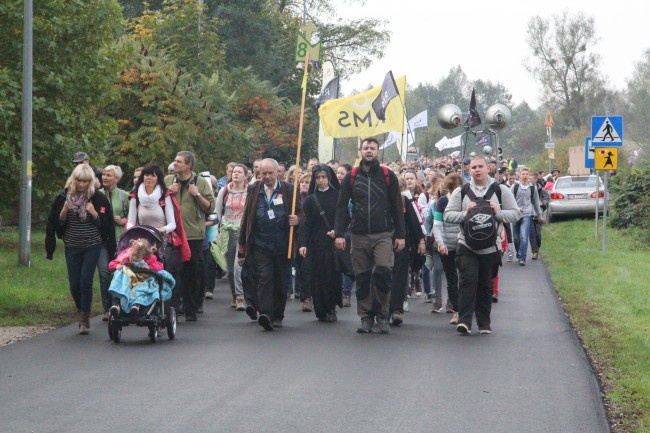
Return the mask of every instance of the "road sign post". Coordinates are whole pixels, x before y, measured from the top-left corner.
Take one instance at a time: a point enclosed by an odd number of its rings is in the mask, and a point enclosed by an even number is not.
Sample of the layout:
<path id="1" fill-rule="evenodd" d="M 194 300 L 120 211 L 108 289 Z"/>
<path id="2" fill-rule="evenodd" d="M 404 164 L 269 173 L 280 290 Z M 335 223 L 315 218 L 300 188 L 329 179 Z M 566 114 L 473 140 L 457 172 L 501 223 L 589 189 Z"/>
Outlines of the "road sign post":
<path id="1" fill-rule="evenodd" d="M 604 188 L 604 195 L 603 218 L 603 229 L 602 252 L 604 256 L 607 251 L 607 221 L 608 199 L 608 185 L 609 171 L 605 171 Z"/>

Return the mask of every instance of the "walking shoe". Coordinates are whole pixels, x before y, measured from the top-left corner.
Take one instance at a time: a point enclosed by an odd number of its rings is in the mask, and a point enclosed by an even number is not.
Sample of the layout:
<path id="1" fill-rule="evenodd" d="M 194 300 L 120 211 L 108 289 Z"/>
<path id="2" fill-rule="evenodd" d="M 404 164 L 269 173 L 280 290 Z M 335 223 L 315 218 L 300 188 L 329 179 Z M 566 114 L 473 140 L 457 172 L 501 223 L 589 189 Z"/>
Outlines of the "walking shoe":
<path id="1" fill-rule="evenodd" d="M 448 301 L 446 305 L 446 312 L 447 314 L 451 314 L 455 313 L 455 311 L 449 301 Z"/>
<path id="2" fill-rule="evenodd" d="M 455 325 L 458 324 L 459 318 L 459 314 L 456 312 L 455 312 L 452 317 L 450 321 L 449 320 L 449 324 Z"/>
<path id="3" fill-rule="evenodd" d="M 433 307 L 431 311 L 433 313 L 440 313 L 444 310 L 443 309 L 442 299 L 438 298 L 436 298 L 433 304 Z"/>
<path id="4" fill-rule="evenodd" d="M 272 321 L 272 324 L 273 328 L 282 328 L 283 326 L 283 321 L 280 319 L 276 319 Z"/>
<path id="5" fill-rule="evenodd" d="M 351 297 L 346 295 L 344 295 L 342 299 L 342 306 L 345 307 L 351 307 Z"/>
<path id="6" fill-rule="evenodd" d="M 236 310 L 239 311 L 244 311 L 246 308 L 244 298 L 240 296 L 239 295 L 236 299 Z"/>
<path id="7" fill-rule="evenodd" d="M 308 298 L 304 300 L 302 304 L 302 311 L 305 312 L 312 312 L 313 310 L 313 306 L 312 299 L 310 298 Z"/>
<path id="8" fill-rule="evenodd" d="M 521 259 L 521 257 L 518 261 L 519 265 L 521 266 L 525 266 L 526 262 L 525 263 L 525 259 Z"/>
<path id="9" fill-rule="evenodd" d="M 532 255 L 532 260 L 537 260 L 538 258 L 538 254 L 540 253 L 536 252 L 533 252 Z"/>
<path id="10" fill-rule="evenodd" d="M 337 320 L 337 314 L 335 309 L 327 313 L 325 319 L 326 322 L 336 322 Z"/>
<path id="11" fill-rule="evenodd" d="M 507 255 L 507 262 L 513 262 L 513 257 L 514 257 L 513 253 L 509 252 Z"/>
<path id="12" fill-rule="evenodd" d="M 433 295 L 425 293 L 424 303 L 432 303 L 433 301 Z"/>
<path id="13" fill-rule="evenodd" d="M 403 310 L 404 312 L 408 312 L 409 310 L 409 305 L 408 301 L 404 301 L 403 304 Z"/>
<path id="14" fill-rule="evenodd" d="M 488 326 L 479 327 L 479 334 L 491 334 L 491 328 L 488 324 Z"/>
<path id="15" fill-rule="evenodd" d="M 85 335 L 89 334 L 89 330 L 90 326 L 89 321 L 89 313 L 86 313 L 82 312 L 81 314 L 80 312 L 79 333 L 81 335 Z"/>
<path id="16" fill-rule="evenodd" d="M 236 297 L 234 295 L 231 300 L 230 307 L 230 308 L 234 308 L 233 309 L 237 307 L 236 301 Z"/>
<path id="17" fill-rule="evenodd" d="M 256 310 L 252 305 L 249 305 L 245 307 L 245 311 L 248 316 L 249 316 L 251 320 L 258 320 L 258 314 Z"/>
<path id="18" fill-rule="evenodd" d="M 197 310 L 197 313 L 200 314 L 204 314 L 203 306 L 199 306 Z"/>
<path id="19" fill-rule="evenodd" d="M 372 330 L 374 322 L 373 318 L 368 316 L 365 316 L 361 317 L 361 327 L 357 329 L 357 333 L 372 333 Z"/>
<path id="20" fill-rule="evenodd" d="M 205 294 L 205 299 L 213 299 L 213 292 L 211 291 L 206 291 Z"/>
<path id="21" fill-rule="evenodd" d="M 467 325 L 463 323 L 459 323 L 456 327 L 457 332 L 461 333 L 462 334 L 467 335 L 471 334 L 471 330 L 470 329 Z"/>
<path id="22" fill-rule="evenodd" d="M 492 295 L 492 302 L 494 303 L 498 303 L 498 295 Z"/>
<path id="23" fill-rule="evenodd" d="M 266 331 L 270 331 L 273 330 L 273 325 L 269 316 L 265 314 L 260 314 L 257 320 L 259 325 L 265 329 Z"/>
<path id="24" fill-rule="evenodd" d="M 397 312 L 396 312 L 392 314 L 391 318 L 391 322 L 390 324 L 394 326 L 399 326 L 403 323 L 403 319 L 401 314 Z"/>
<path id="25" fill-rule="evenodd" d="M 388 320 L 383 319 L 385 320 L 378 319 L 377 324 L 378 329 L 380 334 L 389 334 L 390 330 L 390 326 L 388 322 Z"/>

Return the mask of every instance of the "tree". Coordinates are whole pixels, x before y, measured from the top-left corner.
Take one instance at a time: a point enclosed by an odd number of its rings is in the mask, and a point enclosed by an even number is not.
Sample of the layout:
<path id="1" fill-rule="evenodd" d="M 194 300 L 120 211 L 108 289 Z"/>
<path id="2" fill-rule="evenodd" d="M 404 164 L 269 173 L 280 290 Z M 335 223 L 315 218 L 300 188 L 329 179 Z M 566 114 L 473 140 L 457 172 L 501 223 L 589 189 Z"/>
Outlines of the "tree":
<path id="1" fill-rule="evenodd" d="M 597 68 L 600 56 L 592 50 L 598 40 L 596 35 L 594 18 L 585 16 L 582 12 L 572 16 L 566 11 L 561 15 L 554 15 L 552 21 L 536 16 L 530 19 L 527 28 L 527 42 L 532 52 L 533 58 L 527 62 L 526 68 L 542 86 L 545 99 L 550 104 L 559 108 L 561 116 L 568 120 L 565 124 L 571 128 L 580 129 L 586 125 L 588 118 L 585 104 L 587 95 L 594 93 L 603 85 Z"/>
<path id="2" fill-rule="evenodd" d="M 625 127 L 626 141 L 630 141 L 635 143 L 635 148 L 633 151 L 633 163 L 638 163 L 644 158 L 650 157 L 650 140 L 648 140 L 647 126 L 650 124 L 650 48 L 644 52 L 641 60 L 636 64 L 631 78 L 627 83 L 627 90 L 625 93 L 627 101 L 627 105 L 623 111 L 625 118 Z"/>
<path id="3" fill-rule="evenodd" d="M 33 214 L 36 221 L 45 217 L 43 210 L 51 201 L 56 190 L 61 188 L 72 169 L 71 156 L 76 151 L 86 151 L 91 157 L 94 165 L 103 163 L 102 155 L 97 153 L 97 148 L 107 143 L 116 123 L 102 114 L 101 108 L 118 96 L 114 84 L 122 65 L 123 57 L 114 50 L 114 40 L 124 30 L 120 7 L 115 0 L 80 1 L 42 0 L 34 11 L 33 136 Z M 13 223 L 18 204 L 18 183 L 16 174 L 20 172 L 22 49 L 23 1 L 11 0 L 0 5 L 0 136 L 0 150 L 5 168 L 0 175 L 0 190 L 7 192 L 0 211 Z"/>

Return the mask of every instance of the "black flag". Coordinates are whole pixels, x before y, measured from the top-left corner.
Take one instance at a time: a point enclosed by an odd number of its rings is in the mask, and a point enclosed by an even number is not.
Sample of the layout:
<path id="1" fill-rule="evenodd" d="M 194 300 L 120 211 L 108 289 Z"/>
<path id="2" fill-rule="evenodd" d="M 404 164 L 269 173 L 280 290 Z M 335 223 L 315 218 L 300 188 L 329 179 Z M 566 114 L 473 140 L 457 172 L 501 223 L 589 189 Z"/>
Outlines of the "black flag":
<path id="1" fill-rule="evenodd" d="M 327 101 L 338 98 L 339 84 L 339 77 L 337 76 L 332 78 L 322 90 L 320 94 L 315 103 L 315 108 L 317 113 L 322 104 L 323 104 Z"/>
<path id="2" fill-rule="evenodd" d="M 475 90 L 473 89 L 472 91 L 469 109 L 469 114 L 468 118 L 464 121 L 464 126 L 469 126 L 471 128 L 481 124 L 481 119 L 476 109 L 476 105 Z"/>
<path id="3" fill-rule="evenodd" d="M 399 95 L 399 93 L 391 70 L 386 75 L 382 85 L 380 93 L 372 103 L 372 107 L 379 120 L 385 121 L 385 113 L 389 102 L 395 97 Z"/>

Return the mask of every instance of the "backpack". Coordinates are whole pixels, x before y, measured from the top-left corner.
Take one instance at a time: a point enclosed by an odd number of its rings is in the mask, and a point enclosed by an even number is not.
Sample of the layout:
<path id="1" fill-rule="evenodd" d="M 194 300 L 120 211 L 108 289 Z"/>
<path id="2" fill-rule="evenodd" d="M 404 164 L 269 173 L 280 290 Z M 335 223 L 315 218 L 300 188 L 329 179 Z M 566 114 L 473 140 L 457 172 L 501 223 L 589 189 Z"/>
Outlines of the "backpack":
<path id="1" fill-rule="evenodd" d="M 470 248 L 475 251 L 486 249 L 496 245 L 498 236 L 498 223 L 490 205 L 490 199 L 492 194 L 496 194 L 500 204 L 501 202 L 501 191 L 499 184 L 493 183 L 488 189 L 483 197 L 477 197 L 468 183 L 461 188 L 461 206 L 466 194 L 471 201 L 476 203 L 475 207 L 467 211 L 465 219 L 462 224 L 462 228 L 466 244 Z"/>
<path id="2" fill-rule="evenodd" d="M 390 184 L 389 169 L 385 166 L 381 165 L 381 167 L 383 171 L 387 187 L 391 185 Z M 356 166 L 351 169 L 350 185 L 353 186 L 355 181 L 359 166 Z"/>
<path id="3" fill-rule="evenodd" d="M 533 204 L 533 208 L 534 206 L 536 201 L 535 196 L 531 187 L 537 187 L 533 184 L 530 184 L 529 187 L 531 190 L 531 203 Z M 516 200 L 517 193 L 520 187 L 520 185 L 519 183 L 515 183 L 513 190 L 513 195 L 515 198 Z"/>

